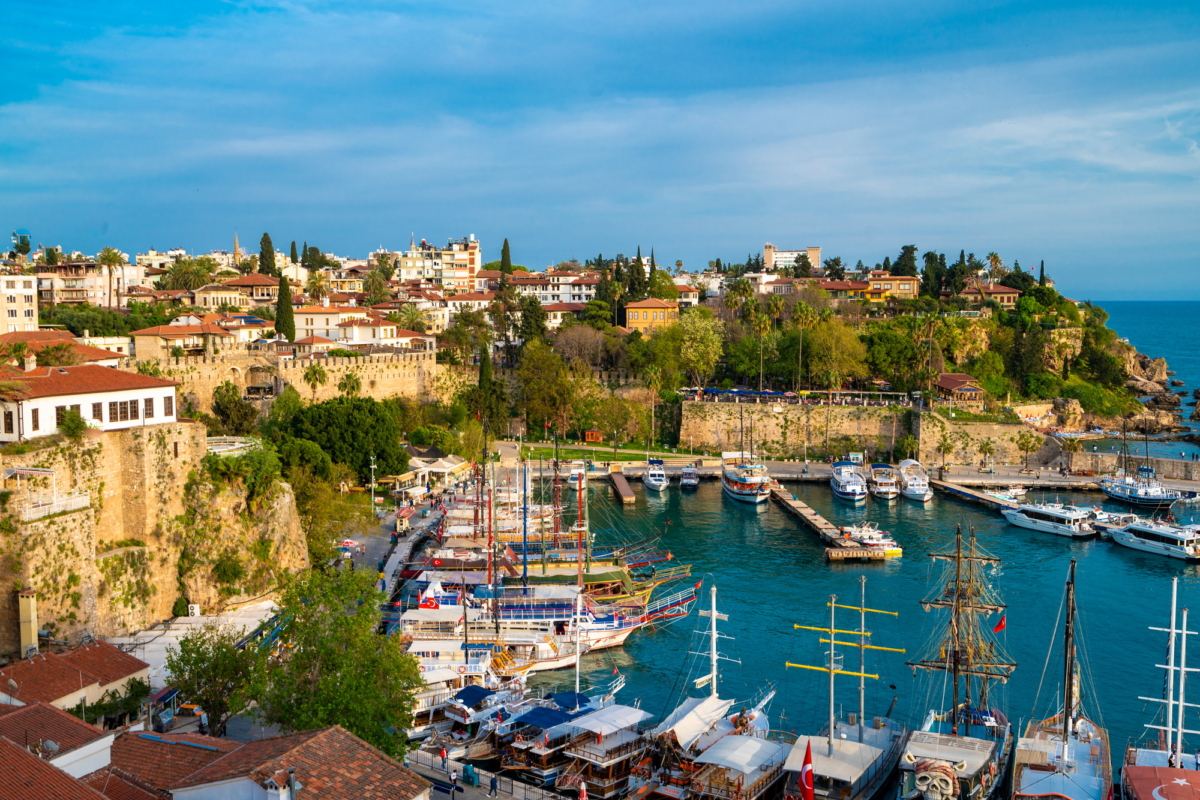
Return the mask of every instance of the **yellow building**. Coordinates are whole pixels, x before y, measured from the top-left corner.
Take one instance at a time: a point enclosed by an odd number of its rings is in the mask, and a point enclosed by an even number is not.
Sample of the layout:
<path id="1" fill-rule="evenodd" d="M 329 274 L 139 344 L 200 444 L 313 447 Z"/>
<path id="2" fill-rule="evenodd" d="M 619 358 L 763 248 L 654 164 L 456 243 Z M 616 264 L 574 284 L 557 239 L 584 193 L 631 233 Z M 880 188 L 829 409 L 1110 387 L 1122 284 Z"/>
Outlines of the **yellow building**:
<path id="1" fill-rule="evenodd" d="M 920 278 L 911 276 L 897 276 L 881 270 L 870 272 L 868 296 L 873 302 L 885 302 L 891 299 L 901 300 L 914 299 L 919 296 Z"/>
<path id="2" fill-rule="evenodd" d="M 644 300 L 628 304 L 626 308 L 626 327 L 647 334 L 657 328 L 666 326 L 678 321 L 679 315 L 679 303 L 666 301 L 654 298 Z"/>

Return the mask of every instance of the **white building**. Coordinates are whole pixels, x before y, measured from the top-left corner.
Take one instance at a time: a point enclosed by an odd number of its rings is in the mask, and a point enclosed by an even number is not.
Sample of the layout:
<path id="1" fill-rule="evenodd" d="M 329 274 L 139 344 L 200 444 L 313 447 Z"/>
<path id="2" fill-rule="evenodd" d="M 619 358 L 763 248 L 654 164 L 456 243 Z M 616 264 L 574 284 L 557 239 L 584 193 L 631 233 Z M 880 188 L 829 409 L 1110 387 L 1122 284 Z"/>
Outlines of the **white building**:
<path id="1" fill-rule="evenodd" d="M 56 434 L 64 412 L 75 409 L 94 428 L 109 430 L 176 422 L 176 382 L 92 364 L 66 367 L 33 367 L 31 357 L 25 372 L 11 372 L 3 377 L 24 384 L 24 393 L 0 400 L 0 441 L 7 442 L 26 440 Z"/>
<path id="2" fill-rule="evenodd" d="M 0 323 L 4 326 L 1 330 L 8 333 L 23 331 L 37 331 L 39 325 L 37 287 L 37 279 L 30 275 L 3 275 L 2 280 L 3 294 L 0 294 Z"/>

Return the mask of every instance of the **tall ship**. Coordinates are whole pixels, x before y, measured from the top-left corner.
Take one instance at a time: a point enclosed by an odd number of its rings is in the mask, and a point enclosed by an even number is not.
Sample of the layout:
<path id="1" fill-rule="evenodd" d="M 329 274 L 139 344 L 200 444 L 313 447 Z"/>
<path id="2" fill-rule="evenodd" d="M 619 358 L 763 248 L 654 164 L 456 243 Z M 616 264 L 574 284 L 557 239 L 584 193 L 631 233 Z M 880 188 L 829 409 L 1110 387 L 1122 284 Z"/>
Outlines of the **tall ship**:
<path id="1" fill-rule="evenodd" d="M 911 459 L 907 459 L 899 463 L 899 480 L 901 493 L 903 497 L 921 502 L 928 502 L 934 497 L 930 488 L 928 476 L 922 464 L 918 461 Z"/>
<path id="2" fill-rule="evenodd" d="M 999 566 L 1000 561 L 977 546 L 973 528 L 965 543 L 961 526 L 957 527 L 953 546 L 931 554 L 932 560 L 944 562 L 946 568 L 931 594 L 920 603 L 926 611 L 936 610 L 942 618 L 925 657 L 908 663 L 914 669 L 951 676 L 951 705 L 945 710 L 931 709 L 919 729 L 909 733 L 900 762 L 901 773 L 899 799 L 945 800 L 954 797 L 982 800 L 1000 796 L 1012 754 L 1012 729 L 1004 712 L 991 703 L 995 684 L 1005 684 L 1017 666 L 994 635 L 1006 626 L 1005 605 L 986 577 L 986 568 Z M 993 627 L 986 618 L 1000 613 L 1000 622 Z M 940 683 L 931 693 L 940 694 Z"/>
<path id="3" fill-rule="evenodd" d="M 1165 669 L 1161 697 L 1138 697 L 1142 701 L 1159 704 L 1161 709 L 1156 721 L 1144 725 L 1151 733 L 1148 739 L 1130 744 L 1126 751 L 1120 781 L 1123 800 L 1193 800 L 1200 792 L 1200 765 L 1185 751 L 1184 734 L 1196 735 L 1196 728 L 1187 729 L 1186 709 L 1197 707 L 1186 699 L 1186 674 L 1196 669 L 1187 665 L 1188 609 L 1184 608 L 1180 621 L 1178 602 L 1178 577 L 1172 579 L 1171 605 L 1168 628 L 1150 628 L 1154 631 L 1167 633 L 1165 664 L 1158 664 Z M 1157 661 L 1161 656 L 1150 656 Z"/>
<path id="4" fill-rule="evenodd" d="M 858 464 L 850 461 L 838 461 L 833 464 L 830 485 L 835 496 L 843 500 L 857 504 L 865 501 L 868 493 L 867 482 Z"/>
<path id="5" fill-rule="evenodd" d="M 1030 722 L 1024 735 L 1017 743 L 1013 781 L 1013 800 L 1032 800 L 1049 796 L 1066 800 L 1110 800 L 1113 784 L 1107 731 L 1083 713 L 1076 630 L 1075 577 L 1076 561 L 1071 559 L 1066 587 L 1065 610 L 1066 616 L 1063 634 L 1063 676 L 1062 706 L 1058 713 L 1044 720 Z"/>
<path id="6" fill-rule="evenodd" d="M 765 466 L 756 460 L 752 453 L 744 452 L 722 452 L 722 489 L 725 494 L 735 500 L 756 504 L 766 502 L 770 495 L 770 479 Z"/>
<path id="7" fill-rule="evenodd" d="M 895 612 L 866 608 L 866 577 L 860 575 L 860 606 L 838 604 L 836 595 L 830 595 L 828 628 L 798 625 L 794 627 L 828 635 L 829 650 L 825 652 L 825 664 L 821 666 L 790 664 L 786 666 L 828 673 L 829 713 L 827 724 L 818 736 L 799 736 L 793 744 L 785 764 L 788 775 L 786 795 L 804 797 L 807 771 L 811 770 L 813 797 L 823 800 L 870 800 L 880 795 L 894 772 L 904 743 L 906 727 L 890 718 L 892 709 L 867 719 L 865 697 L 865 679 L 879 676 L 866 674 L 866 650 L 904 653 L 903 649 L 867 644 L 871 635 L 866 626 L 866 613 L 882 614 L 895 616 Z M 835 675 L 858 676 L 858 710 L 839 718 L 835 710 Z M 857 630 L 838 630 L 837 609 L 856 611 L 860 621 Z M 835 648 L 839 644 L 858 651 L 857 671 L 844 669 L 844 655 Z M 856 641 L 836 642 L 839 635 Z"/>

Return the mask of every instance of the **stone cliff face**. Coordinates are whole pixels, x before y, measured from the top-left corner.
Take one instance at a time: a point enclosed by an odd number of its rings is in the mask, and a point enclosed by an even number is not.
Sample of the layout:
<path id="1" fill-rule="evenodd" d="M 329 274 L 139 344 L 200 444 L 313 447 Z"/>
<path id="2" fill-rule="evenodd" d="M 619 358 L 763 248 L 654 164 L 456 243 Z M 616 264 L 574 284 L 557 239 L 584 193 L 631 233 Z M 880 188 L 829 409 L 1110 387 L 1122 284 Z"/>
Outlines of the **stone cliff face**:
<path id="1" fill-rule="evenodd" d="M 172 604 L 182 595 L 203 605 L 205 611 L 268 591 L 280 574 L 307 566 L 307 551 L 288 486 L 280 485 L 263 508 L 249 513 L 237 487 L 214 487 L 196 479 L 205 450 L 204 427 L 198 424 L 183 422 L 104 433 L 90 432 L 79 445 L 55 439 L 34 440 L 25 452 L 0 455 L 3 468 L 53 470 L 9 479 L 0 496 L 0 654 L 15 654 L 19 647 L 15 590 L 28 587 L 39 592 L 39 625 L 61 639 L 76 639 L 85 630 L 99 636 L 123 634 L 172 615 Z M 56 489 L 60 506 L 37 509 L 32 504 L 50 501 Z"/>

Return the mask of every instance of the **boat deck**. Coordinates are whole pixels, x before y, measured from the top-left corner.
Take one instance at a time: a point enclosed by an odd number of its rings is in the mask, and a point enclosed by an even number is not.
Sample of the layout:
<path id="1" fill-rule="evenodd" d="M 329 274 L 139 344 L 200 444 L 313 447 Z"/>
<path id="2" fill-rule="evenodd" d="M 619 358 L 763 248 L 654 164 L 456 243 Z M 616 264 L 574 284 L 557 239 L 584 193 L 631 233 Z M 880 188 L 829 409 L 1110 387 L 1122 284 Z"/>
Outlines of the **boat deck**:
<path id="1" fill-rule="evenodd" d="M 1106 800 L 1111 778 L 1111 768 L 1108 762 L 1108 748 L 1099 730 L 1089 720 L 1081 719 L 1076 723 L 1076 729 L 1064 749 L 1061 731 L 1055 733 L 1041 728 L 1033 738 L 1023 738 L 1019 740 L 1016 754 L 1017 772 L 1015 776 L 1014 796 L 1034 797 L 1049 795 L 1057 795 L 1074 800 Z"/>

